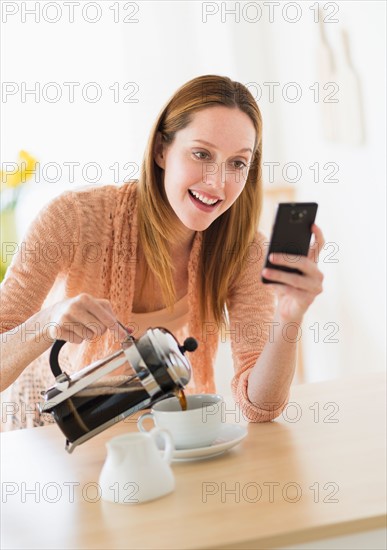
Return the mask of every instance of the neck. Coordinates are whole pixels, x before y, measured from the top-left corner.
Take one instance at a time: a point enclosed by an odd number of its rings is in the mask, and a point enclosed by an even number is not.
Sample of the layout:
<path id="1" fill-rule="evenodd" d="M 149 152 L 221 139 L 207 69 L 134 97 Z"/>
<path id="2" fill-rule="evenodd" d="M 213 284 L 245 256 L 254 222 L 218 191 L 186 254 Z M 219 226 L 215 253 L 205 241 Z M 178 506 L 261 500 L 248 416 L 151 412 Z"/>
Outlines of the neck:
<path id="1" fill-rule="evenodd" d="M 191 230 L 186 233 L 176 240 L 175 242 L 171 244 L 170 249 L 173 256 L 181 257 L 183 258 L 189 255 L 191 251 L 193 242 L 196 234 L 196 232 Z"/>
<path id="2" fill-rule="evenodd" d="M 179 222 L 174 225 L 174 237 L 170 245 L 170 250 L 174 252 L 179 252 L 183 254 L 185 253 L 189 253 L 192 247 L 193 241 L 195 237 L 196 231 L 192 230 L 187 227 L 179 220 L 176 221 Z"/>

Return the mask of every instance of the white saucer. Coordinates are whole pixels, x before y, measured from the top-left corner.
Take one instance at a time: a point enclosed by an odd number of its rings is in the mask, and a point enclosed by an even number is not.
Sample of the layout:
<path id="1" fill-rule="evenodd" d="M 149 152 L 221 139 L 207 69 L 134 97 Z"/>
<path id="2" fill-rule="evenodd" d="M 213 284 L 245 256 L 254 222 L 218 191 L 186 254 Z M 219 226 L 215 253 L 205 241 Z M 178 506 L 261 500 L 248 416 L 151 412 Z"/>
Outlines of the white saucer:
<path id="1" fill-rule="evenodd" d="M 194 460 L 212 457 L 223 453 L 240 443 L 247 436 L 247 427 L 236 424 L 225 424 L 221 429 L 218 437 L 211 445 L 204 447 L 188 449 L 180 449 L 174 450 L 172 460 L 175 461 L 185 461 Z"/>

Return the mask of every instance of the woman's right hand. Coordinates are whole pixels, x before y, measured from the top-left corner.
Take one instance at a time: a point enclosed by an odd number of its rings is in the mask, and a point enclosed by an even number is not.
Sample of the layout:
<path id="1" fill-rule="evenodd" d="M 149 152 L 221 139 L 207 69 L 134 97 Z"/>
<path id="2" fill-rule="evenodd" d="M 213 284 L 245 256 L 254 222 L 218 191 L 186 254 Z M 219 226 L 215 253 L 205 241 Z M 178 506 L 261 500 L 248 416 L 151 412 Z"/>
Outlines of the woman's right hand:
<path id="1" fill-rule="evenodd" d="M 105 299 L 98 299 L 86 293 L 81 293 L 78 296 L 59 302 L 53 306 L 47 333 L 48 338 L 54 341 L 58 339 L 80 344 L 85 340 L 93 341 L 104 334 L 108 329 L 114 331 L 120 341 L 124 340 L 127 335 L 120 325 L 119 325 L 109 300 Z"/>

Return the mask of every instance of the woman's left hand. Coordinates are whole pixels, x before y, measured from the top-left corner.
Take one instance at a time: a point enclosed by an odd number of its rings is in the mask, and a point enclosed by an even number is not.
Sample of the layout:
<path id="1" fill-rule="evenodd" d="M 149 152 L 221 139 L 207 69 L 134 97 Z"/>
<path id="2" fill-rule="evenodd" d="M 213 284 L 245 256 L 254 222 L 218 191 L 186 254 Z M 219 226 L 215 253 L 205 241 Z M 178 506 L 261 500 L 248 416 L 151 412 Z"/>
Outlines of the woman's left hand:
<path id="1" fill-rule="evenodd" d="M 315 237 L 315 242 L 309 250 L 308 256 L 300 256 L 281 253 L 271 254 L 269 258 L 270 262 L 276 265 L 281 265 L 299 269 L 303 274 L 298 274 L 272 269 L 265 268 L 262 273 L 264 277 L 274 282 L 278 281 L 284 284 L 272 285 L 278 297 L 278 304 L 277 309 L 281 319 L 288 321 L 294 321 L 301 322 L 304 314 L 317 295 L 321 293 L 323 289 L 322 284 L 324 276 L 317 266 L 319 253 L 325 243 L 321 229 L 314 223 L 311 229 Z"/>

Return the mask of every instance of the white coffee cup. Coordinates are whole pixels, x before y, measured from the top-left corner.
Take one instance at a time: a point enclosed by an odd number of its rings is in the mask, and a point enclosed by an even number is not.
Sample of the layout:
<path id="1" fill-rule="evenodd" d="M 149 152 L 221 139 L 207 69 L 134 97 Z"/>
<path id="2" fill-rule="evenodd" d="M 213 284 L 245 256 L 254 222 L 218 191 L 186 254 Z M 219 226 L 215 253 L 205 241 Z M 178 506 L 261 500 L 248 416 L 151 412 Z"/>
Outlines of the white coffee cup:
<path id="1" fill-rule="evenodd" d="M 161 401 L 155 404 L 150 412 L 145 413 L 140 416 L 137 423 L 140 431 L 147 431 L 143 424 L 146 419 L 152 419 L 154 423 L 158 428 L 167 429 L 172 436 L 174 443 L 176 449 L 188 449 L 204 447 L 211 445 L 217 437 L 222 426 L 222 411 L 223 397 L 217 394 L 198 394 L 186 396 L 187 402 L 187 411 L 182 411 L 178 398 L 172 397 Z"/>

